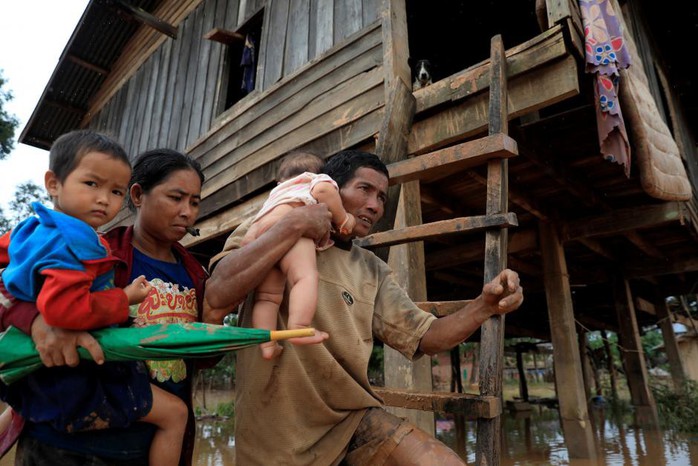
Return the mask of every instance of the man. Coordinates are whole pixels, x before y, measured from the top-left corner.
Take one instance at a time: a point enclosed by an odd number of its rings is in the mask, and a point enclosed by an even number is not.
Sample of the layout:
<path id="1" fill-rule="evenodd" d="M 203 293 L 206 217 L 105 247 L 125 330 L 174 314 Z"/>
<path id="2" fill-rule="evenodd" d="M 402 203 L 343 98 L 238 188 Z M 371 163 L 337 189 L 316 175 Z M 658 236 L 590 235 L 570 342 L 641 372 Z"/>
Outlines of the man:
<path id="1" fill-rule="evenodd" d="M 314 326 L 331 335 L 323 344 L 300 346 L 287 344 L 279 357 L 270 361 L 263 360 L 255 348 L 238 351 L 236 390 L 236 452 L 238 464 L 348 465 L 413 464 L 455 465 L 464 463 L 454 452 L 431 436 L 383 410 L 381 401 L 371 390 L 367 374 L 374 336 L 411 359 L 448 350 L 466 339 L 490 316 L 509 312 L 519 307 L 524 298 L 517 273 L 506 270 L 484 287 L 481 295 L 455 314 L 439 319 L 419 309 L 395 281 L 389 268 L 371 252 L 351 245 L 351 236 L 342 237 L 334 236 L 335 247 L 318 253 L 317 263 L 320 280 Z M 329 215 L 321 205 L 294 210 L 283 226 L 276 225 L 255 241 L 241 248 L 236 248 L 243 232 L 234 232 L 221 254 L 212 260 L 213 272 L 207 283 L 205 321 L 217 323 L 245 296 L 300 236 L 321 237 Z M 375 155 L 357 151 L 343 151 L 331 158 L 323 170 L 338 183 L 345 210 L 358 219 L 352 236 L 364 237 L 383 215 L 388 186 L 388 170 Z M 250 326 L 249 300 L 240 315 L 241 326 Z M 285 327 L 288 315 L 285 298 L 279 318 L 279 328 Z"/>

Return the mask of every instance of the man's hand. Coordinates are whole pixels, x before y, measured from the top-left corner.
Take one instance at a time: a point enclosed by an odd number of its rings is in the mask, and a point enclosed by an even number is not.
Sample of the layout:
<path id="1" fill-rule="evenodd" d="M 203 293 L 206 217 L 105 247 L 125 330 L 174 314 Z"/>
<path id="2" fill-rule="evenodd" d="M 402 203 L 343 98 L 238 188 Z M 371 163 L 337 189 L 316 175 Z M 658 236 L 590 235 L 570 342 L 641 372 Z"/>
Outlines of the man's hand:
<path id="1" fill-rule="evenodd" d="M 66 330 L 49 326 L 44 322 L 43 317 L 40 315 L 34 319 L 31 329 L 31 336 L 41 357 L 42 362 L 46 367 L 67 366 L 74 367 L 78 365 L 80 359 L 77 350 L 78 347 L 83 347 L 89 352 L 93 359 L 98 364 L 104 363 L 104 355 L 102 349 L 92 335 L 84 331 L 76 331 Z"/>
<path id="2" fill-rule="evenodd" d="M 287 221 L 292 224 L 298 225 L 302 230 L 302 236 L 312 239 L 316 241 L 328 238 L 332 225 L 331 226 L 332 215 L 326 204 L 316 204 L 314 205 L 304 206 L 296 208 L 284 216 L 281 221 Z"/>
<path id="3" fill-rule="evenodd" d="M 510 269 L 505 269 L 489 283 L 484 285 L 482 293 L 482 298 L 486 306 L 490 308 L 492 315 L 499 314 L 505 314 L 519 308 L 523 301 L 523 290 L 520 284 L 518 274 Z"/>
<path id="4" fill-rule="evenodd" d="M 520 284 L 518 274 L 512 270 L 506 269 L 490 282 L 484 285 L 481 295 L 471 301 L 462 309 L 452 314 L 435 320 L 422 338 L 420 345 L 420 350 L 427 354 L 432 355 L 452 348 L 469 337 L 486 321 L 494 315 L 502 315 L 517 309 L 523 303 L 523 290 Z"/>

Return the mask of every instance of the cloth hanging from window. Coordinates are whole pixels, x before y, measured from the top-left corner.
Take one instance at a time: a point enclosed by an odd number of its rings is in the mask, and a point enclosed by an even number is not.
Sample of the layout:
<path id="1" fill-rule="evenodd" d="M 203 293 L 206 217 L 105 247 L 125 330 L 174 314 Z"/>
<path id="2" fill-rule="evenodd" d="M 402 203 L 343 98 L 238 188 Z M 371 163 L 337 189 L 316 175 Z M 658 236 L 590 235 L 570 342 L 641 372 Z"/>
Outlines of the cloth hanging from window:
<path id="1" fill-rule="evenodd" d="M 247 34 L 245 39 L 245 43 L 243 48 L 241 61 L 240 65 L 243 71 L 242 78 L 241 89 L 247 94 L 254 90 L 255 70 L 255 42 L 251 35 Z"/>
<path id="2" fill-rule="evenodd" d="M 580 9 L 584 28 L 585 44 L 586 72 L 594 75 L 594 91 L 600 151 L 607 160 L 624 165 L 625 174 L 629 177 L 631 160 L 630 146 L 620 106 L 618 102 L 618 84 L 620 76 L 619 71 L 631 66 L 631 59 L 622 34 L 621 23 L 617 17 L 610 0 L 579 0 Z"/>

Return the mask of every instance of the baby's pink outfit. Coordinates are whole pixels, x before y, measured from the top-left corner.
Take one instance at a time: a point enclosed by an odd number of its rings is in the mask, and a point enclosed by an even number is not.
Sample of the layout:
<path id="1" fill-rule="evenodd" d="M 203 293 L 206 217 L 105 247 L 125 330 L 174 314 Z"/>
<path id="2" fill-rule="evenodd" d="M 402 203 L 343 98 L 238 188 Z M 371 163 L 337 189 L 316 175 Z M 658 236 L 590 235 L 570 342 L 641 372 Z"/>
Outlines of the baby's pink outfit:
<path id="1" fill-rule="evenodd" d="M 297 203 L 302 203 L 305 205 L 313 205 L 319 203 L 311 194 L 312 189 L 320 182 L 329 182 L 339 191 L 337 183 L 329 176 L 325 174 L 318 174 L 310 172 L 304 172 L 277 185 L 272 191 L 260 210 L 255 217 L 253 223 L 256 222 L 274 208 L 282 204 Z M 320 244 L 316 244 L 317 250 L 325 250 L 332 246 L 334 242 L 328 238 Z"/>

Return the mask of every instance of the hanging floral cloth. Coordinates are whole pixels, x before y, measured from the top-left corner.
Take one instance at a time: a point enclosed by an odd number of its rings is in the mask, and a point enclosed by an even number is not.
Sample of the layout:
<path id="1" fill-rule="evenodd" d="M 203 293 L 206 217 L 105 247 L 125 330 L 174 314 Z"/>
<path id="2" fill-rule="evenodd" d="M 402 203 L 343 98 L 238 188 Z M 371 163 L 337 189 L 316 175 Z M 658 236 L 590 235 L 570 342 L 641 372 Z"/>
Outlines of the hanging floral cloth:
<path id="1" fill-rule="evenodd" d="M 594 92 L 600 150 L 605 159 L 624 165 L 625 175 L 630 176 L 630 149 L 624 121 L 618 99 L 619 70 L 630 66 L 631 60 L 623 38 L 620 24 L 610 0 L 579 0 L 580 9 L 584 27 L 585 42 L 586 72 L 594 74 Z"/>

